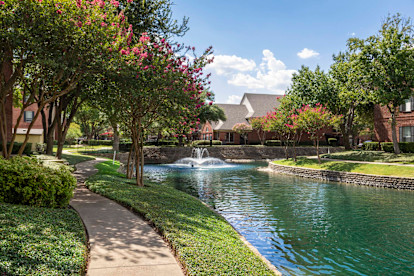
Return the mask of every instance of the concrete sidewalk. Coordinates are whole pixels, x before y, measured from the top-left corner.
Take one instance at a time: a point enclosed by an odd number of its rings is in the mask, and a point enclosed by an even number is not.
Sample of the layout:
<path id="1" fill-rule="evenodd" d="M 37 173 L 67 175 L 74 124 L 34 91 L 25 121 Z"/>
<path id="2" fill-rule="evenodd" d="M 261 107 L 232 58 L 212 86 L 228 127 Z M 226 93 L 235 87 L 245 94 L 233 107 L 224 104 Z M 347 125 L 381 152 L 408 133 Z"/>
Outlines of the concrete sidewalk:
<path id="1" fill-rule="evenodd" d="M 321 160 L 332 161 L 339 161 L 353 163 L 369 164 L 388 165 L 397 166 L 410 167 L 414 167 L 414 164 L 408 164 L 385 162 L 379 162 L 361 161 L 349 160 L 341 159 L 325 158 L 321 158 Z M 307 156 L 307 158 L 312 159 L 317 159 L 317 156 Z"/>
<path id="2" fill-rule="evenodd" d="M 96 275 L 102 276 L 107 275 L 136 275 L 167 276 L 184 275 L 173 254 L 168 246 L 164 241 L 146 222 L 122 206 L 106 198 L 91 192 L 83 185 L 84 181 L 90 176 L 97 172 L 94 165 L 107 159 L 97 159 L 80 163 L 76 166 L 77 170 L 74 174 L 78 180 L 78 186 L 72 199 L 70 204 L 80 215 L 83 220 L 89 234 L 90 250 L 90 257 L 87 274 L 91 276 Z"/>

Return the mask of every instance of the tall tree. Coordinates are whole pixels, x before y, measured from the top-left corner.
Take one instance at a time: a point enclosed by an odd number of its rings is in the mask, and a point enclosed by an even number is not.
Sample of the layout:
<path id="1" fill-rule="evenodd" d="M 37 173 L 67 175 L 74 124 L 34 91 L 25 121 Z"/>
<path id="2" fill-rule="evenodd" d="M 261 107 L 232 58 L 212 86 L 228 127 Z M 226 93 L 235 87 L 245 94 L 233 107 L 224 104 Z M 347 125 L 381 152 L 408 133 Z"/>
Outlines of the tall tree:
<path id="1" fill-rule="evenodd" d="M 413 26 L 410 19 L 403 18 L 400 14 L 387 17 L 378 34 L 371 36 L 366 39 L 353 38 L 348 40 L 348 45 L 350 49 L 360 52 L 360 61 L 363 63 L 365 76 L 369 79 L 370 88 L 372 93 L 375 98 L 376 103 L 387 107 L 391 115 L 391 124 L 393 147 L 396 154 L 400 153 L 397 137 L 397 123 L 396 119 L 399 111 L 399 106 L 403 104 L 413 93 L 414 81 L 414 43 Z"/>

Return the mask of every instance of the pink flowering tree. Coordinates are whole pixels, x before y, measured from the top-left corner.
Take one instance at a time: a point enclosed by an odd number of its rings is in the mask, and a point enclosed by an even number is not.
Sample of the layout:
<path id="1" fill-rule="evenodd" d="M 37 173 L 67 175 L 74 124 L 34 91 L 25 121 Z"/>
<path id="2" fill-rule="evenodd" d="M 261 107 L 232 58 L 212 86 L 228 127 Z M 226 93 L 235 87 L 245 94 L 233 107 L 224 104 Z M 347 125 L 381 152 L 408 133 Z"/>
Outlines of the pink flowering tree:
<path id="1" fill-rule="evenodd" d="M 232 130 L 237 133 L 243 138 L 244 142 L 245 146 L 246 145 L 248 134 L 248 133 L 252 131 L 252 127 L 249 125 L 245 123 L 238 123 L 233 126 Z"/>
<path id="2" fill-rule="evenodd" d="M 277 133 L 281 141 L 283 142 L 285 151 L 285 158 L 288 159 L 288 150 L 289 142 L 292 138 L 296 130 L 296 126 L 293 125 L 289 117 L 281 110 L 275 108 L 275 111 L 268 113 L 264 118 L 264 130 Z"/>
<path id="3" fill-rule="evenodd" d="M 2 39 L 0 46 L 1 68 L 8 68 L 7 73 L 1 71 L 0 84 L 0 128 L 3 141 L 3 156 L 9 159 L 16 133 L 11 138 L 11 145 L 7 148 L 6 124 L 8 120 L 5 114 L 6 99 L 11 98 L 14 91 L 19 97 L 26 100 L 20 102 L 21 112 L 17 118 L 17 122 L 14 128 L 18 128 L 26 108 L 31 105 L 37 105 L 37 110 L 27 132 L 28 134 L 44 108 L 53 103 L 62 103 L 69 102 L 60 98 L 76 90 L 78 83 L 90 73 L 94 73 L 103 68 L 108 59 L 107 50 L 114 41 L 124 40 L 128 39 L 125 19 L 117 14 L 117 1 L 77 1 L 63 0 L 58 2 L 50 0 L 9 0 L 0 2 L 0 35 Z M 59 117 L 62 113 L 56 112 L 55 122 L 63 122 L 65 117 Z M 29 138 L 27 134 L 19 153 L 21 155 Z M 60 132 L 63 138 L 69 126 Z"/>
<path id="4" fill-rule="evenodd" d="M 319 164 L 321 163 L 319 151 L 319 142 L 323 137 L 327 128 L 335 126 L 340 122 L 341 116 L 335 115 L 331 112 L 325 107 L 318 103 L 315 107 L 311 107 L 307 105 L 298 110 L 298 114 L 295 118 L 295 124 L 301 128 L 304 132 L 308 133 L 315 146 Z"/>
<path id="5" fill-rule="evenodd" d="M 253 130 L 255 130 L 258 136 L 262 146 L 263 144 L 264 146 L 266 136 L 266 132 L 265 128 L 266 118 L 264 117 L 255 117 L 257 118 L 253 118 L 250 120 L 250 124 Z"/>
<path id="6" fill-rule="evenodd" d="M 198 121 L 196 117 L 198 110 L 205 104 L 202 100 L 202 94 L 208 84 L 207 76 L 203 75 L 202 69 L 210 60 L 211 48 L 207 49 L 202 56 L 190 61 L 187 57 L 177 55 L 175 49 L 165 39 L 152 39 L 144 33 L 140 36 L 138 44 L 132 45 L 123 45 L 117 53 L 120 61 L 112 72 L 111 80 L 115 83 L 115 89 L 106 92 L 106 98 L 118 113 L 118 119 L 122 127 L 131 137 L 133 146 L 132 157 L 134 166 L 136 170 L 136 180 L 138 186 L 143 186 L 143 168 L 144 164 L 143 151 L 143 146 L 145 135 L 154 123 L 160 122 L 165 126 L 179 129 L 180 134 L 196 126 Z"/>

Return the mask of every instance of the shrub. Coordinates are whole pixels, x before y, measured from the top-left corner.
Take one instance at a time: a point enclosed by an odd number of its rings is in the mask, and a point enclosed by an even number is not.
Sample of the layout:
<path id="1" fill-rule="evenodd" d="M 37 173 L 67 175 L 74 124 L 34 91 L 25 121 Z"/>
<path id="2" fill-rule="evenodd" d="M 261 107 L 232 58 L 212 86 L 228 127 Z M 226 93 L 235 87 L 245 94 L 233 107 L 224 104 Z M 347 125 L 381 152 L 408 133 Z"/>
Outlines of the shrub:
<path id="1" fill-rule="evenodd" d="M 375 151 L 379 150 L 380 146 L 378 142 L 364 142 L 363 145 L 362 149 L 364 150 L 371 151 Z"/>
<path id="2" fill-rule="evenodd" d="M 402 153 L 414 153 L 414 142 L 399 142 L 400 149 Z M 393 143 L 391 142 L 385 142 L 381 143 L 382 150 L 386 152 L 392 153 L 394 152 Z"/>
<path id="3" fill-rule="evenodd" d="M 197 140 L 192 143 L 192 147 L 193 146 L 210 145 L 210 140 Z M 212 140 L 212 144 L 215 145 L 222 145 L 222 142 L 219 140 Z"/>
<path id="4" fill-rule="evenodd" d="M 132 142 L 121 142 L 123 143 L 119 143 L 119 151 L 124 152 L 128 152 L 130 151 L 132 146 Z"/>
<path id="5" fill-rule="evenodd" d="M 41 165 L 37 160 L 25 157 L 15 157 L 9 160 L 0 159 L 0 202 L 28 205 L 42 207 L 66 207 L 73 194 L 73 190 L 76 186 L 76 180 L 71 174 L 68 168 L 61 166 L 57 169 L 48 168 Z"/>
<path id="6" fill-rule="evenodd" d="M 391 142 L 385 142 L 381 143 L 381 149 L 386 152 L 390 152 L 390 153 L 394 152 L 393 145 L 393 143 Z"/>
<path id="7" fill-rule="evenodd" d="M 82 143 L 92 146 L 93 145 L 99 145 L 112 146 L 113 144 L 113 140 L 97 140 L 92 139 L 88 140 L 86 140 Z"/>
<path id="8" fill-rule="evenodd" d="M 401 151 L 404 153 L 414 153 L 414 142 L 403 142 L 399 143 Z"/>
<path id="9" fill-rule="evenodd" d="M 19 150 L 23 143 L 15 142 L 14 142 L 12 150 L 12 154 L 17 154 Z M 32 143 L 27 143 L 24 149 L 23 154 L 30 155 L 32 152 Z M 9 149 L 10 143 L 8 141 L 7 146 Z M 2 147 L 2 145 L 0 142 L 0 147 Z"/>
<path id="10" fill-rule="evenodd" d="M 336 138 L 328 138 L 328 143 L 329 145 L 334 147 L 338 145 L 338 142 Z"/>
<path id="11" fill-rule="evenodd" d="M 281 146 L 282 144 L 280 140 L 269 140 L 265 141 L 265 146 Z"/>
<path id="12" fill-rule="evenodd" d="M 41 154 L 45 153 L 46 149 L 46 144 L 44 143 L 36 143 L 35 148 L 36 148 L 36 152 L 40 153 Z"/>

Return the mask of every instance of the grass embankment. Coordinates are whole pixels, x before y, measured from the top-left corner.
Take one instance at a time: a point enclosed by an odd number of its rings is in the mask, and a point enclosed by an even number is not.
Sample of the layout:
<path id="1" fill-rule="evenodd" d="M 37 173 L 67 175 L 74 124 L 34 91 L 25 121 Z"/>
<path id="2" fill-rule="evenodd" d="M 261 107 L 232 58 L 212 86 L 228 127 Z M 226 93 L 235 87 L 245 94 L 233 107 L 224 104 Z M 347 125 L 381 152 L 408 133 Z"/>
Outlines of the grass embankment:
<path id="1" fill-rule="evenodd" d="M 299 158 L 296 162 L 290 159 L 288 160 L 281 160 L 273 161 L 273 163 L 282 165 L 302 167 L 309 168 L 327 170 L 360 173 L 378 175 L 389 176 L 410 177 L 414 177 L 414 167 L 410 167 L 391 165 L 374 164 L 360 163 L 344 162 L 338 161 L 330 161 L 322 160 L 322 164 L 318 164 L 318 160 L 316 159 Z"/>
<path id="2" fill-rule="evenodd" d="M 86 266 L 87 257 L 86 236 L 82 223 L 78 215 L 74 210 L 68 209 L 60 209 L 40 208 L 28 206 L 0 203 L 0 275 L 79 275 L 83 274 Z"/>
<path id="3" fill-rule="evenodd" d="M 399 154 L 389 153 L 381 151 L 344 151 L 346 152 L 341 152 L 329 154 L 321 155 L 326 158 L 345 160 L 360 161 L 374 162 L 395 163 L 414 164 L 414 153 L 407 153 Z"/>
<path id="4" fill-rule="evenodd" d="M 134 185 L 134 181 L 128 180 L 122 175 L 116 172 L 118 164 L 112 165 L 112 160 L 97 165 L 99 172 L 85 183 L 91 190 L 130 207 L 152 223 L 169 242 L 177 254 L 180 261 L 188 272 L 189 275 L 275 275 L 264 262 L 247 247 L 239 237 L 236 231 L 222 218 L 194 197 L 170 187 L 148 182 L 145 187 L 141 188 Z"/>
<path id="5" fill-rule="evenodd" d="M 62 154 L 62 159 L 60 160 L 61 162 L 68 161 L 66 162 L 70 165 L 75 165 L 81 162 L 92 160 L 96 159 L 94 157 L 78 154 L 74 153 L 72 154 Z M 45 163 L 53 163 L 53 160 L 57 160 L 58 159 L 54 156 L 48 155 L 41 154 L 43 155 L 38 155 L 34 156 L 38 159 L 41 160 Z M 62 163 L 55 163 L 58 164 L 64 164 Z"/>

